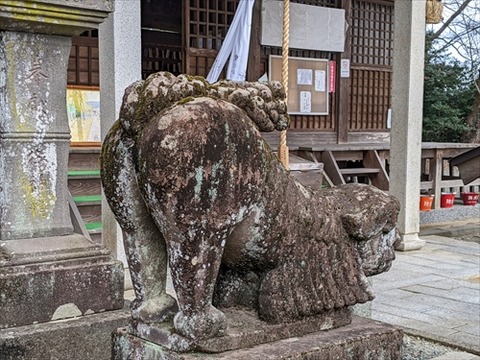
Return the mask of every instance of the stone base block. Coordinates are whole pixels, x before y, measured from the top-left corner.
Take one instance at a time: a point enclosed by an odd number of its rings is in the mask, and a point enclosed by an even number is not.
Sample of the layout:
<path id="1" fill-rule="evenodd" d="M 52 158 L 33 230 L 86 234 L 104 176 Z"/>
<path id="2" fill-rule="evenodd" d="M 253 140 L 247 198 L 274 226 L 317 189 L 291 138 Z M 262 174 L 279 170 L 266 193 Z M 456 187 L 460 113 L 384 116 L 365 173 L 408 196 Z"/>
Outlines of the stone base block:
<path id="1" fill-rule="evenodd" d="M 12 265 L 0 266 L 0 328 L 9 328 L 98 313 L 105 311 L 121 309 L 124 305 L 123 294 L 123 266 L 121 262 L 114 260 L 109 255 L 98 255 L 89 257 Z"/>
<path id="2" fill-rule="evenodd" d="M 48 359 L 81 360 L 111 360 L 111 333 L 120 326 L 127 326 L 130 315 L 129 309 L 124 309 L 70 319 L 0 330 L 0 360 L 44 360 Z"/>
<path id="3" fill-rule="evenodd" d="M 171 331 L 173 327 L 172 322 L 166 322 L 153 325 L 132 321 L 128 329 L 128 333 L 145 340 L 162 346 L 166 349 L 179 352 L 191 351 L 196 350 L 211 353 L 223 352 L 248 347 L 314 332 L 328 330 L 350 324 L 351 320 L 351 314 L 348 308 L 337 309 L 315 316 L 309 317 L 301 321 L 284 324 L 269 324 L 260 320 L 255 311 L 245 309 L 227 308 L 222 310 L 226 315 L 228 326 L 225 336 L 194 342 Z"/>
<path id="4" fill-rule="evenodd" d="M 243 359 L 247 360 L 290 359 L 326 360 L 330 359 L 355 360 L 401 360 L 402 341 L 403 335 L 402 331 L 386 324 L 363 318 L 353 317 L 352 324 L 327 331 L 321 331 L 297 337 L 292 337 L 250 347 L 249 342 L 245 340 L 245 346 L 241 349 L 233 350 L 215 354 L 202 352 L 180 353 L 172 351 L 163 346 L 158 345 L 130 334 L 125 328 L 119 329 L 113 335 L 112 360 L 152 360 L 156 359 L 173 360 L 216 359 Z M 253 326 L 245 337 L 256 335 L 258 329 Z M 242 338 L 237 340 L 242 345 Z"/>

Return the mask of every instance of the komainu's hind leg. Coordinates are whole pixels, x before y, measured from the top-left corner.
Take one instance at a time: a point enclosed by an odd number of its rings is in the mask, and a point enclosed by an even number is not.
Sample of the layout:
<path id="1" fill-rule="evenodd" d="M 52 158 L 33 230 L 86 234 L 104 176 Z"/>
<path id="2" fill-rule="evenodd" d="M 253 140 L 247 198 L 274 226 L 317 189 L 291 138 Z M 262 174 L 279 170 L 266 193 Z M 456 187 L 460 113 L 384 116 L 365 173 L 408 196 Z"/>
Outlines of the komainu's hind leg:
<path id="1" fill-rule="evenodd" d="M 213 293 L 218 274 L 225 242 L 226 233 L 224 229 L 215 230 L 199 229 L 195 235 L 190 232 L 178 234 L 168 231 L 167 242 L 172 272 L 172 277 L 178 300 L 179 311 L 175 317 L 174 322 L 175 329 L 181 334 L 193 340 L 209 338 L 221 334 L 226 328 L 226 322 L 225 315 L 212 305 Z"/>
<path id="2" fill-rule="evenodd" d="M 126 254 L 136 298 L 132 304 L 132 317 L 143 322 L 161 322 L 176 309 L 176 300 L 166 293 L 167 256 L 164 238 L 150 215 L 137 186 L 134 163 L 132 157 L 131 142 L 117 122 L 112 128 L 106 138 L 103 146 L 101 159 L 103 188 L 109 204 L 124 233 L 124 243 Z"/>

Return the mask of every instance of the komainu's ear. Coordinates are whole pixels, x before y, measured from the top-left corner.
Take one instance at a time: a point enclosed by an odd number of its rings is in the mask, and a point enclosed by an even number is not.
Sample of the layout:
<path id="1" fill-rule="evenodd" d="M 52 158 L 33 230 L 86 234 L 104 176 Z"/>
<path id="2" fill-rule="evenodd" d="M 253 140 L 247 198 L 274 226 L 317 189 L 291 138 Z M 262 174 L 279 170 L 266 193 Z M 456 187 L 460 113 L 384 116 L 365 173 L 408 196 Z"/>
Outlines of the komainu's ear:
<path id="1" fill-rule="evenodd" d="M 380 219 L 375 217 L 369 216 L 367 209 L 361 211 L 354 214 L 345 214 L 341 216 L 343 226 L 351 238 L 361 241 L 366 240 L 378 235 L 385 227 L 387 223 L 387 219 Z"/>

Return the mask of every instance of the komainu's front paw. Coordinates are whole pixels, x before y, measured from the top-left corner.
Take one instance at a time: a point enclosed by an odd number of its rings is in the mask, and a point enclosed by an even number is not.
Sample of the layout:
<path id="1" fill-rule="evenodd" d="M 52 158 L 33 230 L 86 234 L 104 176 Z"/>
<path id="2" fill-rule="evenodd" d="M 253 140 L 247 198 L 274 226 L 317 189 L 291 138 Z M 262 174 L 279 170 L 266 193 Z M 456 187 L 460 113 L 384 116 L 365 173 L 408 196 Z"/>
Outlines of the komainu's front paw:
<path id="1" fill-rule="evenodd" d="M 141 321 L 145 323 L 164 322 L 167 318 L 171 316 L 178 311 L 177 301 L 171 296 L 165 293 L 162 297 L 154 298 L 141 302 L 135 299 L 132 303 L 131 309 L 132 317 L 133 319 Z"/>
<path id="2" fill-rule="evenodd" d="M 217 336 L 221 336 L 225 333 L 227 326 L 225 314 L 212 306 L 206 312 L 194 313 L 187 317 L 182 311 L 178 312 L 174 319 L 174 327 L 181 335 L 194 340 L 200 340 L 210 338 Z"/>

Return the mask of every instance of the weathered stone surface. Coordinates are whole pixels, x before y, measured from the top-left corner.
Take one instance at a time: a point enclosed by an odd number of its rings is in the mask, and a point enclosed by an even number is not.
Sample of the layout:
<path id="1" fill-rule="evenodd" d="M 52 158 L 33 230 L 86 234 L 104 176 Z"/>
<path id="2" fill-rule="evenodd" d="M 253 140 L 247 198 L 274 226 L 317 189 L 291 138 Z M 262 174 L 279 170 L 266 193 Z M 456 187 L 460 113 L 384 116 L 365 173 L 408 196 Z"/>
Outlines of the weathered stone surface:
<path id="1" fill-rule="evenodd" d="M 134 320 L 130 322 L 128 332 L 137 337 L 162 346 L 166 349 L 177 352 L 182 352 L 195 350 L 208 353 L 216 353 L 245 348 L 292 337 L 298 337 L 313 332 L 330 330 L 342 326 L 350 324 L 352 315 L 347 307 L 324 312 L 318 315 L 308 317 L 292 323 L 270 324 L 260 320 L 256 312 L 243 308 L 230 308 L 222 309 L 226 317 L 228 327 L 223 336 L 198 341 L 194 341 L 172 332 L 172 321 L 147 325 Z"/>
<path id="2" fill-rule="evenodd" d="M 68 202 L 67 179 L 67 166 L 70 132 L 67 119 L 66 96 L 67 64 L 71 46 L 70 36 L 95 27 L 113 10 L 113 0 L 93 1 L 59 0 L 8 1 L 0 0 L 0 309 L 0 328 L 7 328 L 101 312 L 121 308 L 123 304 L 123 265 L 109 256 L 108 252 L 73 231 Z"/>
<path id="3" fill-rule="evenodd" d="M 66 66 L 71 45 L 71 39 L 64 37 L 4 31 L 0 33 L 0 224 L 0 240 L 66 235 L 72 233 L 73 229 L 69 214 L 67 196 L 67 164 L 70 133 L 68 125 L 66 109 Z"/>
<path id="4" fill-rule="evenodd" d="M 32 263 L 20 265 L 0 267 L 0 328 L 8 328 L 92 314 L 110 310 L 115 310 L 123 308 L 123 266 L 121 262 L 115 261 L 108 256 L 102 255 L 94 257 Z"/>
<path id="5" fill-rule="evenodd" d="M 68 360 L 111 360 L 111 333 L 119 327 L 126 326 L 131 312 L 126 308 L 121 310 L 86 316 L 78 318 L 0 330 L 0 360 L 44 360 L 49 359 Z"/>
<path id="6" fill-rule="evenodd" d="M 315 360 L 337 359 L 348 360 L 400 360 L 402 356 L 401 350 L 402 346 L 402 331 L 391 326 L 370 320 L 354 317 L 352 324 L 329 331 L 312 333 L 301 337 L 292 337 L 284 340 L 276 341 L 240 350 L 229 351 L 218 354 L 193 353 L 189 354 L 180 354 L 172 352 L 160 346 L 131 335 L 124 329 L 120 329 L 114 334 L 113 343 L 113 360 L 152 360 L 156 359 L 173 360 L 208 359 L 223 359 L 266 360 L 293 359 L 298 360 L 302 359 Z M 251 333 L 255 332 L 254 326 Z"/>
<path id="7" fill-rule="evenodd" d="M 24 32 L 32 32 L 44 34 L 59 35 L 78 35 L 83 31 L 95 28 L 106 18 L 109 12 L 113 11 L 113 0 L 38 0 L 18 1 L 0 0 L 0 30 L 4 30 Z"/>
<path id="8" fill-rule="evenodd" d="M 129 87 L 126 92 L 119 120 L 110 131 L 102 151 L 102 176 L 105 193 L 115 215 L 126 235 L 125 243 L 136 295 L 132 315 L 135 320 L 147 324 L 163 321 L 175 304 L 165 293 L 165 273 L 167 253 L 180 310 L 174 320 L 175 331 L 195 342 L 224 334 L 226 329 L 225 315 L 217 309 L 241 305 L 257 310 L 261 320 L 273 323 L 291 322 L 372 299 L 373 294 L 366 276 L 388 270 L 394 257 L 393 244 L 396 239 L 395 223 L 399 208 L 397 200 L 378 189 L 364 185 L 352 184 L 323 191 L 307 188 L 291 177 L 265 143 L 258 130 L 282 129 L 288 125 L 283 91 L 276 85 L 222 83 L 211 85 L 198 78 L 159 73 Z"/>
<path id="9" fill-rule="evenodd" d="M 72 234 L 64 236 L 48 237 L 35 238 L 33 241 L 31 238 L 0 241 L 0 268 L 11 266 L 18 266 L 30 264 L 37 264 L 59 260 L 86 258 L 109 255 L 109 251 L 97 244 L 95 244 L 80 234 Z"/>

